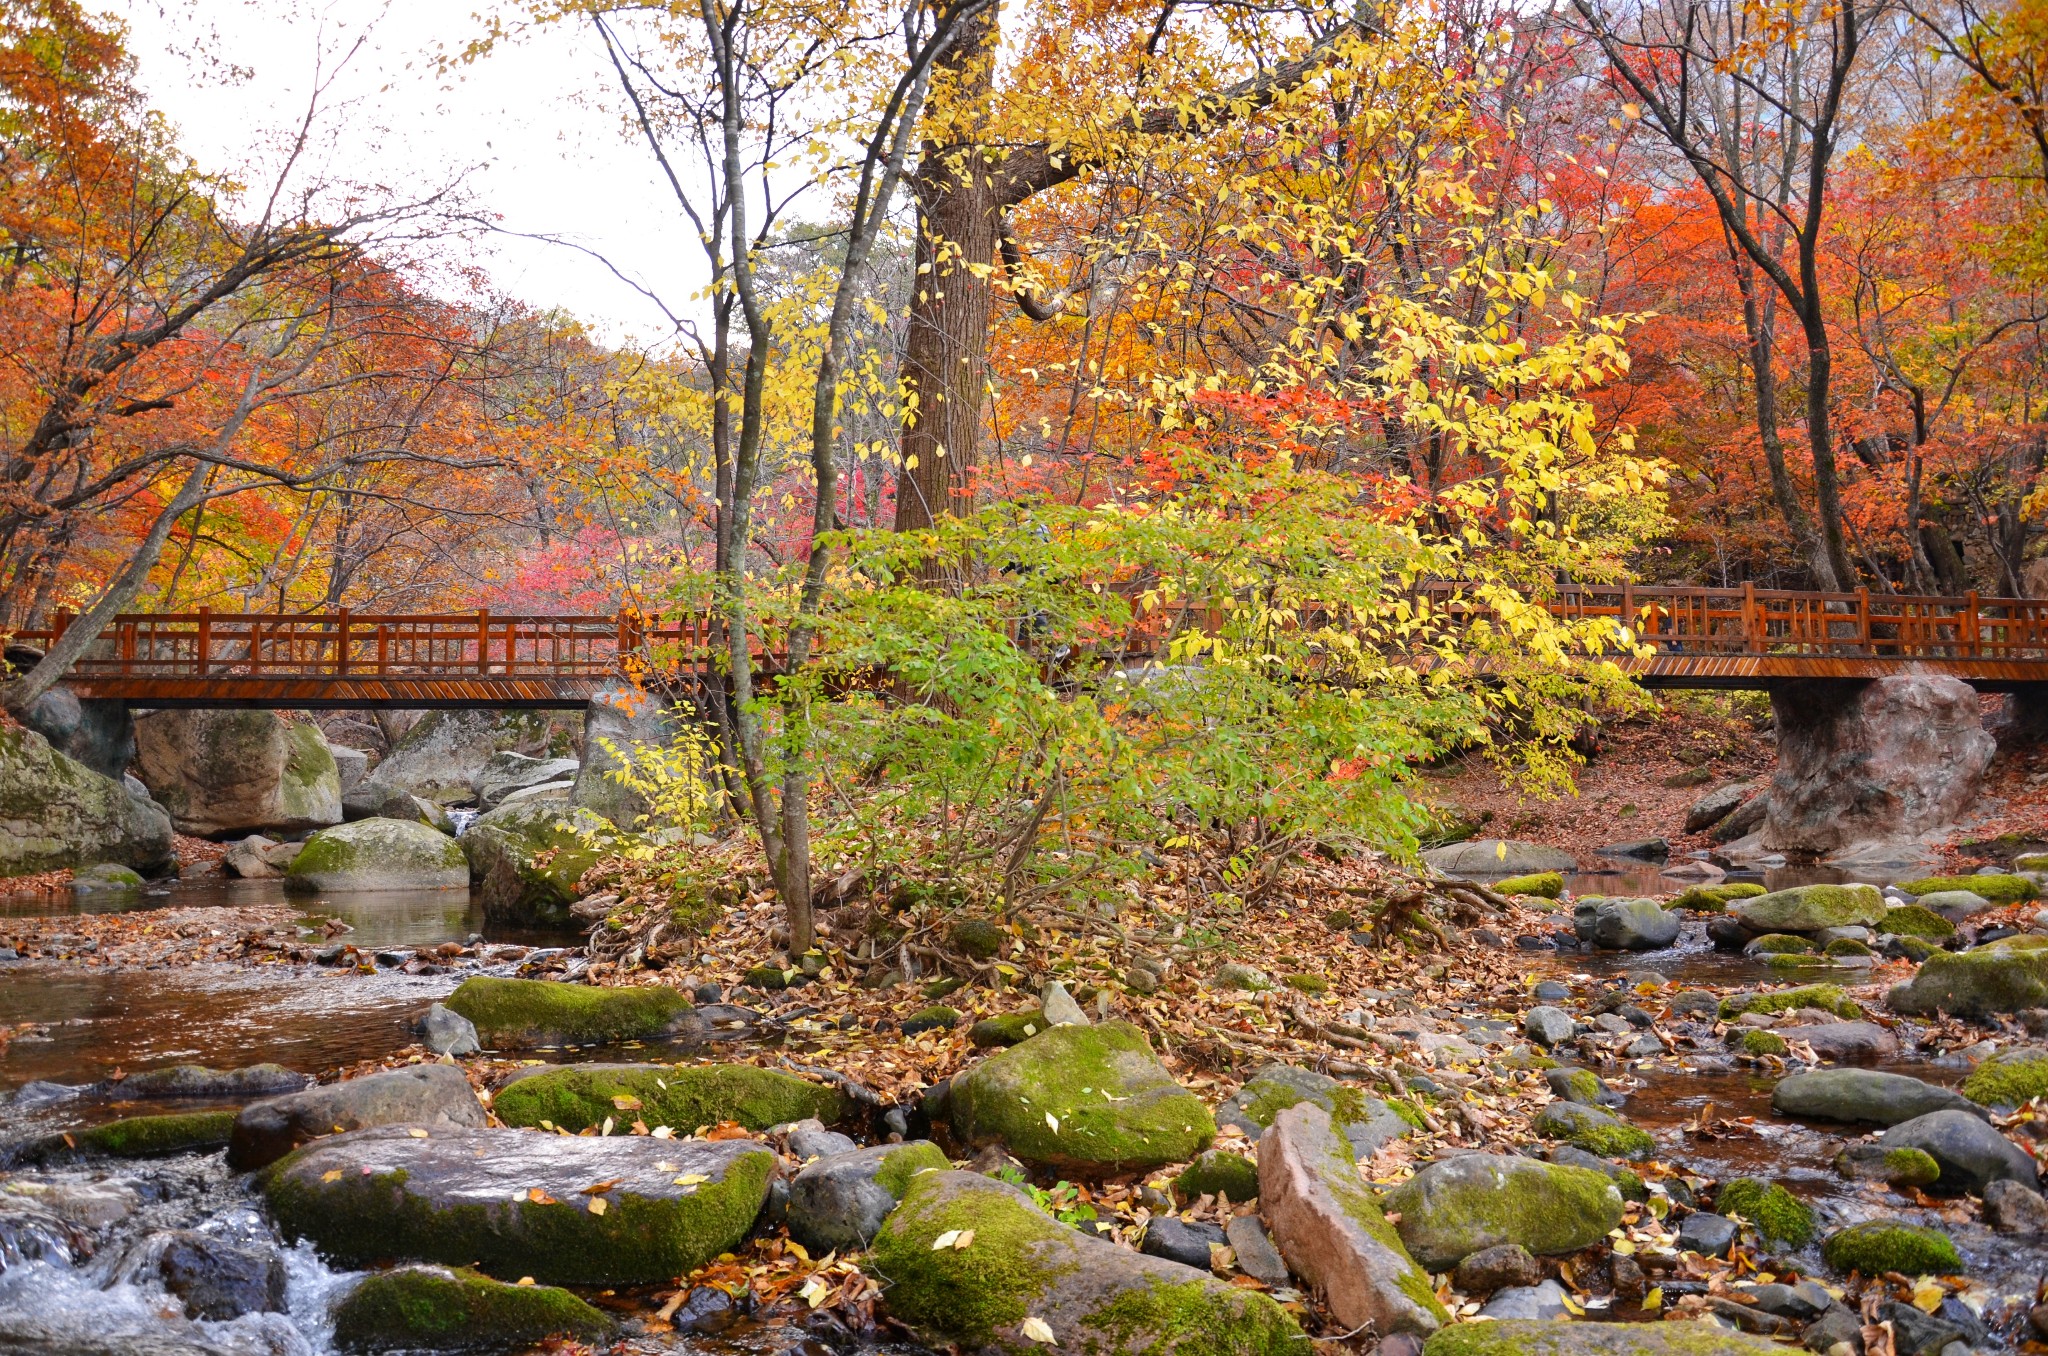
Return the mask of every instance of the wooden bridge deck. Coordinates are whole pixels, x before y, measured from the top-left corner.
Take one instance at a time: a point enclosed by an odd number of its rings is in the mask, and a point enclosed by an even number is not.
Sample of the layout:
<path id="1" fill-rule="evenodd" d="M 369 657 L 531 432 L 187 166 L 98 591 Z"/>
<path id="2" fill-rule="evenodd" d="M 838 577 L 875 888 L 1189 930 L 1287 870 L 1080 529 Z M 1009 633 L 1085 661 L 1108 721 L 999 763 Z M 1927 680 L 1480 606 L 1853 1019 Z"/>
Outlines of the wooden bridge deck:
<path id="1" fill-rule="evenodd" d="M 709 673 L 714 633 L 704 616 L 648 626 L 632 616 L 502 616 L 483 611 L 432 615 L 211 613 L 201 612 L 121 615 L 75 667 L 66 684 L 80 697 L 118 700 L 145 707 L 265 707 L 284 708 L 579 707 L 605 686 L 648 675 L 650 663 L 677 672 Z M 1616 661 L 1647 687 L 1762 688 L 1789 680 L 1861 680 L 1901 673 L 1947 673 L 1988 692 L 2048 685 L 2048 600 L 1931 597 L 1625 585 L 1563 589 L 1545 605 L 1562 618 L 1605 620 L 1653 653 L 1616 655 Z M 1183 616 L 1137 629 L 1128 658 L 1154 653 L 1159 635 L 1191 621 Z M 61 616 L 55 629 L 16 633 L 16 644 L 48 645 L 69 622 Z M 1456 585 L 1427 586 L 1434 604 L 1461 610 Z"/>

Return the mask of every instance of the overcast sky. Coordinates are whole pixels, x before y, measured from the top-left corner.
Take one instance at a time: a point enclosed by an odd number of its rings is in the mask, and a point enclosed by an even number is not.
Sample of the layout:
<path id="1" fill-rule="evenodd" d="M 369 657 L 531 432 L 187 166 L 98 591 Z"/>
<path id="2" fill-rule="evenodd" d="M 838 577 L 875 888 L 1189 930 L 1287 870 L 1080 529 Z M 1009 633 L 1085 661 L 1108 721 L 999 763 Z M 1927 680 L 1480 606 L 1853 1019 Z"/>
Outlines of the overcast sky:
<path id="1" fill-rule="evenodd" d="M 365 32 L 369 38 L 334 88 L 346 136 L 333 153 L 340 174 L 400 189 L 438 185 L 462 170 L 472 195 L 509 230 L 574 237 L 684 307 L 695 249 L 666 190 L 659 191 L 645 147 L 625 140 L 606 103 L 612 91 L 601 51 L 587 30 L 571 27 L 492 56 L 449 79 L 435 73 L 435 56 L 458 48 L 480 30 L 474 14 L 484 0 L 110 0 L 131 26 L 131 43 L 150 102 L 177 126 L 181 146 L 208 170 L 232 170 L 249 163 L 252 133 L 287 128 L 303 113 L 324 50 L 329 67 Z M 567 248 L 498 238 L 482 259 L 497 287 L 532 304 L 572 309 L 609 337 L 662 338 L 668 330 L 660 311 L 594 261 Z"/>

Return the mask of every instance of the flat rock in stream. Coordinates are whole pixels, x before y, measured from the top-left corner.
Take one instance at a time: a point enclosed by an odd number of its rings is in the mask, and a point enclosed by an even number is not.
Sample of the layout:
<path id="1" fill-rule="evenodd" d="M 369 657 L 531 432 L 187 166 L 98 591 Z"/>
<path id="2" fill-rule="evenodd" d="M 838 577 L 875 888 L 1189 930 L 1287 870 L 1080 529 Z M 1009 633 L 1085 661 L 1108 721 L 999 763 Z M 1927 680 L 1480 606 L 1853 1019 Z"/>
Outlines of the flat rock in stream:
<path id="1" fill-rule="evenodd" d="M 605 988 L 551 981 L 475 976 L 464 981 L 445 1001 L 447 1009 L 471 1021 L 486 1048 L 515 1049 L 659 1039 L 702 1030 L 689 1000 L 675 990 L 663 987 Z"/>
<path id="2" fill-rule="evenodd" d="M 1547 1320 L 1501 1320 L 1484 1323 L 1467 1323 L 1448 1328 L 1431 1338 L 1423 1348 L 1424 1356 L 1746 1356 L 1788 1350 L 1763 1338 L 1737 1334 L 1710 1323 L 1691 1321 L 1616 1324 Z"/>
<path id="3" fill-rule="evenodd" d="M 592 1341 L 604 1336 L 611 1321 L 575 1295 L 555 1287 L 504 1284 L 467 1269 L 451 1270 L 435 1267 L 406 1267 L 370 1276 L 359 1283 L 335 1308 L 335 1345 L 346 1351 L 384 1353 L 401 1350 L 450 1350 L 484 1347 L 494 1350 L 524 1349 L 557 1335 Z"/>
<path id="4" fill-rule="evenodd" d="M 1726 911 L 1753 935 L 1777 933 L 1811 933 L 1825 928 L 1879 923 L 1887 908 L 1883 897 L 1875 887 L 1867 885 L 1800 885 L 1731 903 Z"/>
<path id="5" fill-rule="evenodd" d="M 1805 1041 L 1824 1059 L 1840 1062 L 1871 1062 L 1896 1056 L 1900 1047 L 1897 1038 L 1876 1023 L 1858 1021 L 1825 1023 L 1775 1028 L 1775 1034 L 1788 1041 Z"/>
<path id="6" fill-rule="evenodd" d="M 776 1164 L 774 1152 L 751 1140 L 696 1142 L 638 1136 L 570 1137 L 515 1130 L 390 1126 L 348 1133 L 314 1142 L 271 1167 L 259 1181 L 272 1216 L 288 1240 L 309 1239 L 331 1262 L 350 1268 L 392 1258 L 468 1266 L 502 1278 L 532 1277 L 545 1283 L 614 1286 L 670 1282 L 740 1244 L 761 1211 Z"/>
<path id="7" fill-rule="evenodd" d="M 1058 1223 L 1012 1185 L 966 1171 L 924 1172 L 912 1177 L 902 1203 L 882 1227 L 869 1256 L 876 1273 L 888 1279 L 890 1311 L 933 1342 L 1013 1356 L 1061 1351 L 1118 1356 L 1254 1356 L 1306 1350 L 1308 1344 L 1292 1318 L 1268 1296 L 1227 1284 L 1201 1270 L 1127 1249 Z M 949 1244 L 970 1229 L 975 1237 L 965 1249 Z M 1034 1319 L 1046 1330 L 1034 1336 L 1023 1329 Z"/>
<path id="8" fill-rule="evenodd" d="M 231 1070 L 219 1070 L 197 1065 L 180 1065 L 139 1073 L 94 1085 L 94 1095 L 122 1100 L 166 1099 L 207 1100 L 243 1100 L 281 1095 L 302 1090 L 314 1083 L 311 1076 L 296 1072 L 274 1063 L 264 1063 Z"/>
<path id="9" fill-rule="evenodd" d="M 2033 1159 L 1983 1118 L 1979 1109 L 1967 1111 L 1943 1110 L 1895 1124 L 1882 1135 L 1879 1142 L 1887 1149 L 1916 1148 L 1933 1158 L 1941 1170 L 1936 1186 L 1942 1190 L 1981 1193 L 1992 1181 L 2013 1180 L 2031 1188 L 2038 1186 L 2039 1176 Z"/>
<path id="10" fill-rule="evenodd" d="M 629 1125 L 637 1119 L 652 1127 L 666 1125 L 681 1133 L 730 1121 L 754 1131 L 800 1121 L 835 1122 L 846 1112 L 845 1100 L 839 1091 L 786 1073 L 744 1065 L 579 1064 L 521 1071 L 497 1087 L 492 1108 L 504 1124 L 519 1127 L 560 1128 L 573 1133 L 602 1125 L 607 1120 Z"/>
<path id="11" fill-rule="evenodd" d="M 254 1103 L 244 1109 L 235 1120 L 228 1150 L 228 1166 L 237 1171 L 248 1171 L 271 1164 L 299 1146 L 324 1135 L 388 1125 L 424 1127 L 482 1127 L 489 1119 L 460 1069 L 451 1065 L 427 1064 L 381 1072 Z"/>
<path id="12" fill-rule="evenodd" d="M 1959 1093 L 1905 1075 L 1860 1069 L 1830 1069 L 1796 1073 L 1780 1081 L 1772 1091 L 1772 1107 L 1780 1115 L 1854 1123 L 1865 1122 L 1890 1126 L 1938 1111 L 1960 1111 L 1981 1117 L 1982 1112 Z"/>

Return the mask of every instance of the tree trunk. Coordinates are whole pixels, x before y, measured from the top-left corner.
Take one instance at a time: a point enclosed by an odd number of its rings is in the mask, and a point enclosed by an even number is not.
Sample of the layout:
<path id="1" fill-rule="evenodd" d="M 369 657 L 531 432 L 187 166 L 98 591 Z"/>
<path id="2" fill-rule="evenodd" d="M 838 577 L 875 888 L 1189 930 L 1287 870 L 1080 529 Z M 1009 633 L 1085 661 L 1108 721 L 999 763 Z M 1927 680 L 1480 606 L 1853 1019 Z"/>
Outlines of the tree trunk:
<path id="1" fill-rule="evenodd" d="M 1806 397 L 1809 441 L 1813 458 L 1819 527 L 1832 579 L 1822 581 L 1823 589 L 1848 590 L 1859 576 L 1847 552 L 1831 419 L 1831 352 L 1819 309 L 1817 287 L 1806 292 L 1811 304 L 1802 321 L 1807 340 L 1808 362 Z"/>

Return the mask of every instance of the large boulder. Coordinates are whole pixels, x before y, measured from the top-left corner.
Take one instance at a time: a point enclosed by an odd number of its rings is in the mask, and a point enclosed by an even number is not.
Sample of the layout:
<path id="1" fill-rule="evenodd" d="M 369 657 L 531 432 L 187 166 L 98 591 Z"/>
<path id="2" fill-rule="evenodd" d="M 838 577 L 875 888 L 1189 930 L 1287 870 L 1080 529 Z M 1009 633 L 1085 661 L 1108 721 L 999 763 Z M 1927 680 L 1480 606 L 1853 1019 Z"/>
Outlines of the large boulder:
<path id="1" fill-rule="evenodd" d="M 1611 898 L 1580 901 L 1574 908 L 1574 928 L 1581 941 L 1597 949 L 1638 951 L 1660 949 L 1672 945 L 1678 938 L 1681 928 L 1680 915 L 1662 908 L 1656 900 L 1645 898 Z"/>
<path id="2" fill-rule="evenodd" d="M 1530 1319 L 1505 1319 L 1481 1323 L 1463 1323 L 1438 1333 L 1423 1347 L 1423 1356 L 1763 1356 L 1788 1350 L 1761 1337 L 1740 1334 L 1708 1322 L 1608 1323 Z"/>
<path id="3" fill-rule="evenodd" d="M 345 1296 L 334 1312 L 334 1340 L 341 1350 L 374 1353 L 468 1349 L 524 1350 L 560 1335 L 591 1342 L 605 1336 L 611 1325 L 604 1315 L 570 1292 L 551 1286 L 507 1284 L 469 1270 L 414 1266 L 368 1276 Z"/>
<path id="4" fill-rule="evenodd" d="M 580 767 L 576 758 L 533 758 L 510 750 L 492 755 L 472 783 L 478 807 L 488 810 L 496 808 L 514 793 L 552 783 L 573 780 Z"/>
<path id="5" fill-rule="evenodd" d="M 1883 895 L 1872 885 L 1818 885 L 1798 886 L 1729 903 L 1726 911 L 1754 935 L 1810 933 L 1833 927 L 1874 926 L 1884 918 L 1887 908 Z"/>
<path id="6" fill-rule="evenodd" d="M 1015 1186 L 970 1172 L 935 1171 L 912 1175 L 902 1200 L 875 1238 L 869 1262 L 886 1283 L 890 1312 L 933 1344 L 1017 1356 L 1054 1350 L 1110 1356 L 1258 1356 L 1308 1348 L 1294 1320 L 1268 1296 L 1230 1285 L 1200 1270 L 1088 1236 L 1049 1217 Z"/>
<path id="7" fill-rule="evenodd" d="M 22 723 L 48 740 L 52 748 L 104 777 L 120 781 L 136 756 L 136 734 L 134 722 L 125 701 L 81 699 L 67 688 L 59 685 L 42 694 L 22 715 Z"/>
<path id="8" fill-rule="evenodd" d="M 1470 1255 L 1501 1244 L 1517 1244 L 1537 1255 L 1570 1253 L 1600 1242 L 1622 1221 L 1623 1201 L 1618 1187 L 1606 1173 L 1526 1158 L 1470 1153 L 1429 1165 L 1389 1194 L 1383 1203 L 1388 1211 L 1399 1216 L 1399 1235 L 1413 1257 L 1430 1271 L 1448 1271 Z"/>
<path id="9" fill-rule="evenodd" d="M 1427 864 L 1446 874 L 1460 876 L 1517 875 L 1555 871 L 1568 872 L 1576 870 L 1576 860 L 1571 854 L 1552 847 L 1514 840 L 1478 839 L 1427 850 L 1421 855 Z"/>
<path id="10" fill-rule="evenodd" d="M 646 749 L 666 747 L 683 729 L 677 710 L 655 696 L 630 688 L 612 688 L 598 694 L 587 705 L 584 720 L 584 755 L 569 798 L 572 805 L 598 814 L 622 830 L 633 829 L 650 808 L 645 797 L 609 774 L 623 768 L 625 759 L 636 758 Z"/>
<path id="11" fill-rule="evenodd" d="M 579 1064 L 523 1071 L 501 1086 L 493 1098 L 493 1110 L 504 1125 L 563 1129 L 575 1133 L 614 1120 L 627 1125 L 636 1119 L 652 1127 L 666 1125 L 681 1133 L 730 1121 L 754 1131 L 803 1120 L 838 1121 L 846 1111 L 844 1097 L 836 1090 L 789 1074 L 745 1065 Z"/>
<path id="12" fill-rule="evenodd" d="M 927 1140 L 844 1151 L 817 1159 L 800 1170 L 789 1185 L 788 1224 L 792 1237 L 815 1253 L 866 1248 L 919 1173 L 948 1171 L 951 1166 L 945 1154 Z"/>
<path id="13" fill-rule="evenodd" d="M 573 812 L 554 802 L 520 802 L 489 811 L 472 822 L 460 839 L 471 879 L 481 885 L 481 900 L 486 921 L 519 928 L 582 931 L 587 925 L 570 914 L 570 906 L 582 897 L 580 878 L 599 858 L 599 824 L 586 818 L 580 833 Z"/>
<path id="14" fill-rule="evenodd" d="M 1959 1110 L 1975 1114 L 1975 1107 L 1959 1093 L 1905 1075 L 1860 1069 L 1831 1069 L 1796 1073 L 1780 1081 L 1772 1091 L 1772 1107 L 1780 1115 L 1851 1123 L 1866 1122 L 1890 1126 L 1938 1111 Z"/>
<path id="15" fill-rule="evenodd" d="M 469 710 L 428 711 L 394 746 L 390 753 L 348 797 L 350 805 L 393 787 L 442 805 L 467 803 L 475 797 L 475 783 L 498 752 L 513 751 L 531 756 L 567 754 L 569 741 L 544 712 Z"/>
<path id="16" fill-rule="evenodd" d="M 475 976 L 464 981 L 445 1001 L 447 1009 L 471 1021 L 485 1046 L 502 1050 L 599 1044 L 668 1038 L 701 1028 L 690 1001 L 676 990 L 662 987 L 605 988 L 551 981 Z"/>
<path id="17" fill-rule="evenodd" d="M 427 1064 L 378 1073 L 260 1101 L 243 1109 L 235 1121 L 228 1152 L 228 1165 L 239 1172 L 264 1167 L 311 1140 L 334 1133 L 385 1125 L 452 1126 L 481 1127 L 489 1120 L 461 1070 L 453 1065 Z"/>
<path id="18" fill-rule="evenodd" d="M 1152 1052 L 1142 1033 L 1128 1022 L 1114 1021 L 1092 1026 L 1056 1026 L 982 1061 L 953 1080 L 949 1102 L 953 1132 L 963 1144 L 976 1148 L 998 1143 L 1026 1161 L 1085 1172 L 1142 1170 L 1190 1159 L 1213 1141 L 1216 1125 L 1207 1107 L 1195 1095 L 1178 1085 Z"/>
<path id="19" fill-rule="evenodd" d="M 406 890 L 467 890 L 470 870 L 458 841 L 421 823 L 375 817 L 325 829 L 308 839 L 285 873 L 286 890 L 307 893 Z"/>
<path id="20" fill-rule="evenodd" d="M 1871 845 L 1915 842 L 1956 824 L 1976 800 L 1996 746 L 1982 726 L 1977 692 L 1954 677 L 1915 674 L 1881 678 L 1858 686 L 1825 681 L 1776 683 L 1770 691 L 1778 742 L 1778 758 L 1762 833 L 1762 846 L 1774 851 L 1837 856 L 1866 851 Z"/>
<path id="21" fill-rule="evenodd" d="M 1363 1093 L 1360 1089 L 1306 1069 L 1275 1063 L 1263 1067 L 1217 1110 L 1216 1119 L 1220 1127 L 1236 1127 L 1250 1137 L 1261 1135 L 1280 1111 L 1306 1101 L 1321 1107 L 1349 1142 L 1356 1157 L 1369 1157 L 1391 1140 L 1406 1136 L 1414 1127 L 1384 1101 Z"/>
<path id="22" fill-rule="evenodd" d="M 120 781 L 105 777 L 53 749 L 44 737 L 27 729 L 0 727 L 0 878 L 110 861 L 148 873 L 162 872 L 175 864 L 172 822 L 161 807 L 129 793 Z"/>
<path id="23" fill-rule="evenodd" d="M 1311 1103 L 1281 1110 L 1259 1141 L 1260 1210 L 1288 1267 L 1322 1294 L 1331 1314 L 1348 1329 L 1372 1324 L 1379 1334 L 1429 1334 L 1450 1321 L 1430 1282 L 1365 1186 L 1346 1144 L 1333 1130 L 1327 1113 Z"/>
<path id="24" fill-rule="evenodd" d="M 1927 1017 L 1939 1013 L 1977 1017 L 2007 1014 L 2048 1005 L 2048 937 L 2020 935 L 1961 952 L 1938 951 L 1928 957 L 1911 981 L 1892 987 L 1886 999 L 1895 1012 Z"/>
<path id="25" fill-rule="evenodd" d="M 262 831 L 297 832 L 340 823 L 343 816 L 338 768 L 317 725 L 288 722 L 269 710 L 167 710 L 152 711 L 135 722 L 138 773 L 155 800 L 166 808 L 179 831 L 204 836 L 245 835 Z"/>
<path id="26" fill-rule="evenodd" d="M 336 1135 L 307 1145 L 268 1169 L 259 1182 L 271 1215 L 288 1240 L 309 1239 L 332 1263 L 349 1268 L 388 1258 L 475 1266 L 489 1275 L 557 1284 L 616 1286 L 671 1282 L 739 1245 L 762 1210 L 777 1163 L 772 1150 L 749 1139 L 706 1142 L 635 1136 L 559 1136 L 504 1129 L 388 1126 Z"/>
<path id="27" fill-rule="evenodd" d="M 1754 782 L 1738 781 L 1723 784 L 1704 794 L 1688 809 L 1682 828 L 1685 833 L 1697 833 L 1713 827 L 1742 805 L 1754 791 Z"/>
<path id="28" fill-rule="evenodd" d="M 1941 1110 L 1893 1125 L 1879 1139 L 1885 1149 L 1917 1149 L 1932 1157 L 1941 1169 L 1936 1185 L 1942 1190 L 1981 1193 L 1990 1182 L 2011 1179 L 2031 1188 L 2038 1186 L 2039 1176 L 2033 1159 L 1993 1126 L 1974 1107 L 1970 1110 Z"/>

